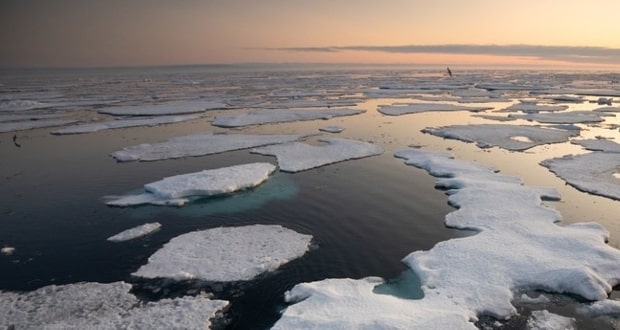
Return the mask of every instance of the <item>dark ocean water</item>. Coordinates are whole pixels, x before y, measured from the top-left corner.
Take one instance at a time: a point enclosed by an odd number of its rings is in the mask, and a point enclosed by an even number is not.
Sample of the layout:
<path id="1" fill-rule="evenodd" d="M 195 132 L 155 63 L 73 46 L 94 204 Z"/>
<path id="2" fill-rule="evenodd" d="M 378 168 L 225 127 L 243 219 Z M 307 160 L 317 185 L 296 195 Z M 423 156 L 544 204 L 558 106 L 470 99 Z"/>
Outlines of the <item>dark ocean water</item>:
<path id="1" fill-rule="evenodd" d="M 527 153 L 512 153 L 496 149 L 483 151 L 470 144 L 424 135 L 419 129 L 445 124 L 485 122 L 468 112 L 419 114 L 395 117 L 380 115 L 376 105 L 413 100 L 406 88 L 429 87 L 413 94 L 446 95 L 441 88 L 454 85 L 439 72 L 413 70 L 401 67 L 334 69 L 317 68 L 229 67 L 196 67 L 7 72 L 0 81 L 0 114 L 65 114 L 83 121 L 108 118 L 95 112 L 107 103 L 135 105 L 199 99 L 225 101 L 233 109 L 208 112 L 204 119 L 165 126 L 108 130 L 84 135 L 52 136 L 48 128 L 0 134 L 0 246 L 15 247 L 13 255 L 0 255 L 0 290 L 30 291 L 50 284 L 127 281 L 135 285 L 135 292 L 147 300 L 206 291 L 231 302 L 230 308 L 217 327 L 241 329 L 267 328 L 277 320 L 284 292 L 298 283 L 332 278 L 377 276 L 396 280 L 407 268 L 399 261 L 413 251 L 430 249 L 438 242 L 471 234 L 444 227 L 443 219 L 451 210 L 442 191 L 434 189 L 435 179 L 393 157 L 394 151 L 414 144 L 437 150 L 450 150 L 459 157 L 483 163 L 524 178 L 528 184 L 557 187 L 566 198 L 556 205 L 571 223 L 585 218 L 602 222 L 612 233 L 611 245 L 618 246 L 619 225 L 611 213 L 620 210 L 619 203 L 575 191 L 537 164 L 539 160 L 577 150 L 568 144 L 536 149 Z M 206 199 L 182 208 L 160 207 L 110 208 L 103 203 L 104 196 L 123 194 L 163 177 L 255 161 L 276 162 L 274 158 L 252 154 L 246 150 L 199 157 L 152 162 L 118 163 L 108 155 L 123 147 L 198 132 L 265 133 L 317 133 L 320 127 L 336 124 L 346 128 L 339 136 L 371 141 L 385 148 L 383 155 L 357 160 L 353 160 L 293 174 L 278 172 L 263 186 L 229 196 Z M 313 248 L 306 255 L 250 282 L 221 284 L 217 283 L 147 281 L 130 276 L 161 246 L 175 236 L 195 230 L 252 224 L 277 224 L 314 237 Z M 233 130 L 212 127 L 209 122 L 216 113 L 266 107 L 292 107 L 300 100 L 351 100 L 367 112 L 358 116 L 306 122 L 272 124 Z M 568 74 L 555 76 L 536 72 L 468 72 L 459 83 L 465 84 L 481 81 L 525 81 L 538 86 L 576 85 L 589 87 L 609 77 L 601 74 Z M 122 243 L 107 242 L 106 238 L 126 229 L 155 220 L 163 225 L 161 230 L 149 236 Z M 57 105 L 25 110 L 12 108 L 10 101 L 23 100 Z M 403 95 L 394 93 L 369 97 L 386 85 L 401 87 Z M 520 91 L 511 93 L 516 99 L 530 96 Z M 489 103 L 498 110 L 511 102 Z M 16 148 L 11 140 L 15 133 L 22 147 Z M 594 127 L 588 134 L 598 133 Z"/>

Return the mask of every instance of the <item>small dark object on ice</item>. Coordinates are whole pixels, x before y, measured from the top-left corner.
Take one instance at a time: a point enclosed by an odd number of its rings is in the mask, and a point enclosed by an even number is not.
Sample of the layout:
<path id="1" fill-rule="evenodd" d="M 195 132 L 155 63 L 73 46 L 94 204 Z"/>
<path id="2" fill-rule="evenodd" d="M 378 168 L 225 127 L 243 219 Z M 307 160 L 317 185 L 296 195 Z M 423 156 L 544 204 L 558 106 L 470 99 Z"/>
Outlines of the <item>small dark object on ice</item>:
<path id="1" fill-rule="evenodd" d="M 452 76 L 453 78 L 453 75 L 449 67 L 447 67 L 447 72 L 451 78 Z"/>
<path id="2" fill-rule="evenodd" d="M 18 135 L 14 135 L 13 138 L 14 145 L 19 148 L 22 146 L 16 142 L 17 136 Z"/>

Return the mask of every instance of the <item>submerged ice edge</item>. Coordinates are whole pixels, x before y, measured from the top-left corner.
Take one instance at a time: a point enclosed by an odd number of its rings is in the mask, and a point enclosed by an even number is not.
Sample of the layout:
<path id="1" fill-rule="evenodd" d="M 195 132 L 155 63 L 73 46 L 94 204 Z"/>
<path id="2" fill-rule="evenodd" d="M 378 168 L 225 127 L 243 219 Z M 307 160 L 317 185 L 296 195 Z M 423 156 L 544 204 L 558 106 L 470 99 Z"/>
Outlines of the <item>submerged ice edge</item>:
<path id="1" fill-rule="evenodd" d="M 438 177 L 437 185 L 447 190 L 449 203 L 458 209 L 446 216 L 446 224 L 451 227 L 475 230 L 476 235 L 440 242 L 429 251 L 416 251 L 402 259 L 420 278 L 424 297 L 419 300 L 408 300 L 395 297 L 375 294 L 373 288 L 383 280 L 375 278 L 359 279 L 330 279 L 297 285 L 287 293 L 285 298 L 290 304 L 274 328 L 283 329 L 300 327 L 345 328 L 371 326 L 375 327 L 386 326 L 399 329 L 420 328 L 476 328 L 474 324 L 479 315 L 490 315 L 500 320 L 506 319 L 517 312 L 512 303 L 514 293 L 523 290 L 541 290 L 578 295 L 588 300 L 604 301 L 614 285 L 620 284 L 620 252 L 606 244 L 608 232 L 597 223 L 580 223 L 563 227 L 556 224 L 562 218 L 557 211 L 542 204 L 543 199 L 560 199 L 559 193 L 553 189 L 524 186 L 519 178 L 498 174 L 493 169 L 473 163 L 456 160 L 448 153 L 406 149 L 396 152 L 396 157 L 405 159 L 406 164 L 421 168 Z"/>

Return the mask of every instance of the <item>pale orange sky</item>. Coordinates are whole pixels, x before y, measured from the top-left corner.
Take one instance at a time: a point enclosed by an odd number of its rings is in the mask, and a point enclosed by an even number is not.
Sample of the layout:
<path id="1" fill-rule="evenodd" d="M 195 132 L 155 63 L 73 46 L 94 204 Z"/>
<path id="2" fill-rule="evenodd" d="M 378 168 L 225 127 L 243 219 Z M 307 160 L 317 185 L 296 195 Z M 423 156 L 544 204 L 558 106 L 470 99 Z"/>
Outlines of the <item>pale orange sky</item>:
<path id="1" fill-rule="evenodd" d="M 620 12 L 620 0 L 562 1 L 540 0 L 505 1 L 489 0 L 440 0 L 426 1 L 404 0 L 315 0 L 311 1 L 293 0 L 104 0 L 0 0 L 0 67 L 27 66 L 109 66 L 232 63 L 243 62 L 317 62 L 459 64 L 560 64 L 569 61 L 580 64 L 620 65 L 620 26 L 614 17 Z M 430 46 L 435 45 L 502 46 L 494 49 L 475 49 L 475 55 L 463 55 L 463 51 L 452 46 L 431 53 L 427 50 L 398 48 L 402 46 Z M 510 57 L 514 45 L 531 45 L 526 60 Z M 573 55 L 573 47 L 590 47 Z M 499 52 L 504 56 L 490 56 Z"/>

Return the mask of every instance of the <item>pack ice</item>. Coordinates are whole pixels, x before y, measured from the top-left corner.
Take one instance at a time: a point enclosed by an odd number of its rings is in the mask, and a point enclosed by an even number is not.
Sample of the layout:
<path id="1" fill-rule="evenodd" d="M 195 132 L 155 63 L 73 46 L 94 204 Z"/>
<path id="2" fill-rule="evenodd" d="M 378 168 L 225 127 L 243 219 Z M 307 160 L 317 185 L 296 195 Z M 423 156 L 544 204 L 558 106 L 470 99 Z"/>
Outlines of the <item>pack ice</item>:
<path id="1" fill-rule="evenodd" d="M 50 132 L 52 134 L 57 135 L 76 134 L 89 133 L 109 129 L 144 126 L 152 126 L 187 121 L 200 118 L 202 114 L 192 114 L 194 115 L 165 116 L 142 119 L 122 119 L 110 121 L 90 123 L 73 126 Z"/>
<path id="2" fill-rule="evenodd" d="M 329 108 L 325 109 L 263 109 L 240 114 L 222 115 L 218 116 L 213 120 L 212 125 L 222 127 L 237 127 L 262 124 L 284 122 L 301 121 L 321 119 L 330 119 L 335 117 L 356 115 L 364 112 L 364 110 L 356 109 L 336 109 Z"/>
<path id="3" fill-rule="evenodd" d="M 269 175 L 275 171 L 276 167 L 269 163 L 251 163 L 214 169 L 168 177 L 156 182 L 149 183 L 144 186 L 145 192 L 141 194 L 124 196 L 106 201 L 106 205 L 122 207 L 145 204 L 182 206 L 187 203 L 193 198 L 220 195 L 256 186 L 268 179 Z"/>
<path id="4" fill-rule="evenodd" d="M 273 271 L 282 265 L 305 254 L 310 246 L 312 236 L 301 234 L 278 225 L 251 225 L 240 227 L 222 227 L 188 233 L 175 237 L 149 258 L 148 263 L 139 268 L 133 275 L 148 278 L 170 278 L 178 280 L 193 279 L 222 282 L 235 281 L 247 281 L 263 273 Z"/>
<path id="5" fill-rule="evenodd" d="M 274 135 L 264 134 L 220 134 L 204 133 L 172 138 L 166 141 L 157 143 L 148 143 L 126 147 L 111 154 L 118 162 L 137 161 L 151 161 L 186 157 L 201 156 L 235 150 L 244 149 L 265 145 L 283 143 L 297 140 L 308 135 L 294 135 L 278 134 Z"/>
<path id="6" fill-rule="evenodd" d="M 186 101 L 182 102 L 176 102 L 161 104 L 126 106 L 118 106 L 103 108 L 98 110 L 98 113 L 119 116 L 146 116 L 169 115 L 189 114 L 194 113 L 200 113 L 209 110 L 226 108 L 226 104 L 218 101 Z"/>
<path id="7" fill-rule="evenodd" d="M 405 160 L 406 164 L 425 169 L 432 175 L 438 177 L 437 187 L 446 189 L 449 204 L 458 209 L 446 216 L 446 226 L 476 231 L 474 235 L 441 242 L 428 251 L 414 251 L 402 260 L 419 276 L 424 297 L 417 300 L 375 293 L 374 289 L 385 281 L 379 278 L 351 279 L 328 279 L 315 282 L 298 284 L 285 294 L 285 299 L 289 304 L 274 329 L 309 328 L 334 329 L 361 328 L 420 329 L 477 329 L 474 324 L 480 315 L 490 315 L 501 321 L 517 312 L 511 301 L 519 291 L 540 290 L 578 295 L 588 300 L 605 300 L 612 287 L 620 282 L 620 252 L 604 243 L 608 234 L 600 225 L 593 223 L 579 223 L 562 227 L 554 224 L 562 219 L 558 212 L 542 204 L 543 199 L 559 200 L 558 192 L 551 189 L 524 186 L 520 179 L 498 174 L 494 170 L 477 164 L 455 160 L 447 153 L 425 151 L 414 149 L 402 149 L 394 155 Z"/>
<path id="8" fill-rule="evenodd" d="M 74 284 L 46 286 L 35 291 L 23 293 L 9 292 L 0 292 L 0 328 L 7 329 L 154 329 L 200 329 L 209 328 L 211 324 L 210 319 L 228 305 L 228 301 L 210 299 L 204 295 L 190 296 L 145 303 L 129 292 L 133 286 L 124 282 L 116 282 L 107 284 L 83 282 Z"/>
<path id="9" fill-rule="evenodd" d="M 477 112 L 494 109 L 491 107 L 475 107 L 459 105 L 448 104 L 432 103 L 415 103 L 411 104 L 401 104 L 386 106 L 379 106 L 378 111 L 384 114 L 396 116 L 405 114 L 425 112 L 434 111 L 464 111 Z"/>
<path id="10" fill-rule="evenodd" d="M 315 146 L 300 142 L 293 142 L 284 144 L 267 146 L 258 148 L 252 150 L 253 153 L 276 156 L 281 171 L 288 172 L 297 172 L 351 159 L 357 159 L 382 154 L 382 148 L 372 143 L 362 141 L 340 138 L 324 138 L 317 141 L 326 143 L 326 145 Z"/>

